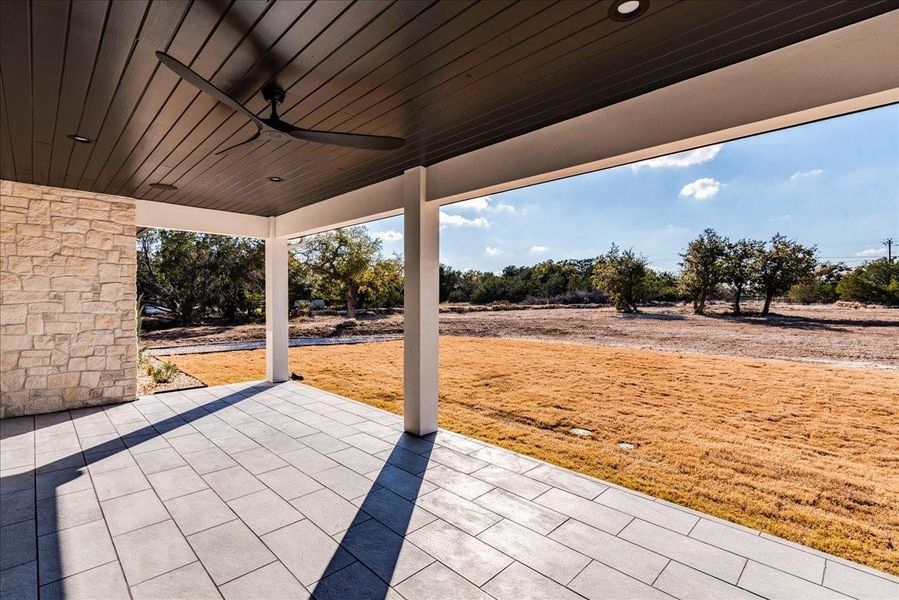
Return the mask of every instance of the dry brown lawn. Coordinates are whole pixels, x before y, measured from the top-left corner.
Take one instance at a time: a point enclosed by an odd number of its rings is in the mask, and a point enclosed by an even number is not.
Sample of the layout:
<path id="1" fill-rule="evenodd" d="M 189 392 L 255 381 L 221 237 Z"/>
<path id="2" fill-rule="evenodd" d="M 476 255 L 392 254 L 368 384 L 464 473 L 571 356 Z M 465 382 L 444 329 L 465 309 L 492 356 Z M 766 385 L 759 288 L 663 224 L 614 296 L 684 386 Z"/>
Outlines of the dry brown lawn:
<path id="1" fill-rule="evenodd" d="M 518 340 L 498 340 L 450 337 L 441 339 L 440 426 L 899 575 L 899 371 L 854 369 L 757 359 L 699 355 Z M 290 350 L 290 368 L 304 375 L 306 383 L 398 413 L 402 410 L 402 342 L 388 342 L 368 345 L 294 348 Z M 179 367 L 210 385 L 264 378 L 264 351 L 173 356 Z M 573 426 L 593 431 L 586 440 L 568 433 Z M 618 447 L 621 441 L 635 444 L 631 451 Z"/>

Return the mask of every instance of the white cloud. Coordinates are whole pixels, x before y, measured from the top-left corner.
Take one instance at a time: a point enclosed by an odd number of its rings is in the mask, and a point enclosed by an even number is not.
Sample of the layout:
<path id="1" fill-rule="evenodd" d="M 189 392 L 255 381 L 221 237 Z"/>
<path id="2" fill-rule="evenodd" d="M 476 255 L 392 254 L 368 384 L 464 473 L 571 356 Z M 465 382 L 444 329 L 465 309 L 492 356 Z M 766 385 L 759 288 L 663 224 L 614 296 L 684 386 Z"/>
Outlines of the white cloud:
<path id="1" fill-rule="evenodd" d="M 386 231 L 376 232 L 373 235 L 378 238 L 387 243 L 396 242 L 403 240 L 403 235 L 401 232 L 390 230 Z"/>
<path id="2" fill-rule="evenodd" d="M 723 146 L 719 144 L 651 159 L 632 164 L 631 170 L 638 170 L 642 167 L 647 167 L 655 169 L 660 168 L 684 168 L 714 160 Z"/>
<path id="3" fill-rule="evenodd" d="M 475 198 L 454 204 L 453 207 L 464 211 L 485 212 L 516 212 L 515 207 L 511 205 L 502 203 L 494 203 L 492 196 L 484 196 Z"/>
<path id="4" fill-rule="evenodd" d="M 768 218 L 769 222 L 785 222 L 791 219 L 793 215 L 789 214 L 785 214 L 785 215 Z"/>
<path id="5" fill-rule="evenodd" d="M 483 197 L 479 197 L 457 203 L 453 206 L 458 209 L 467 210 L 472 210 L 477 212 L 481 212 L 485 210 L 489 207 L 489 203 L 491 199 L 489 195 Z"/>
<path id="6" fill-rule="evenodd" d="M 807 171 L 800 171 L 796 172 L 790 176 L 790 180 L 793 181 L 807 179 L 820 176 L 824 173 L 824 169 L 815 169 Z"/>
<path id="7" fill-rule="evenodd" d="M 485 253 L 489 256 L 497 256 L 501 254 L 501 250 L 498 248 L 490 246 L 485 247 Z"/>
<path id="8" fill-rule="evenodd" d="M 483 217 L 478 217 L 471 219 L 465 217 L 461 215 L 452 215 L 440 210 L 439 221 L 441 226 L 451 226 L 468 227 L 485 228 L 489 226 L 489 221 Z"/>
<path id="9" fill-rule="evenodd" d="M 705 177 L 696 180 L 684 186 L 680 192 L 680 196 L 685 197 L 691 197 L 701 201 L 708 200 L 714 197 L 720 191 L 721 183 L 713 178 Z"/>
<path id="10" fill-rule="evenodd" d="M 533 253 L 544 253 L 550 250 L 550 248 L 546 246 L 536 245 L 531 247 L 530 251 Z"/>
<path id="11" fill-rule="evenodd" d="M 881 247 L 882 248 L 870 248 L 862 251 L 855 254 L 855 256 L 862 257 L 881 256 L 886 255 L 887 252 L 885 248 Z"/>

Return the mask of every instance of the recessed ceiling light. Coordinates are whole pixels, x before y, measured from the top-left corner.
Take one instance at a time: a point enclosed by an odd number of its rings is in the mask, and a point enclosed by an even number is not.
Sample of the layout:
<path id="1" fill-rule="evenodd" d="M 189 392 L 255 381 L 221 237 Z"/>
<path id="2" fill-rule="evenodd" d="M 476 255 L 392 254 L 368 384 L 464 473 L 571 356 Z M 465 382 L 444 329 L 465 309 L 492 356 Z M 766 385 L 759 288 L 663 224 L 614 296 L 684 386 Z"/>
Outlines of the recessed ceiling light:
<path id="1" fill-rule="evenodd" d="M 150 183 L 150 187 L 155 189 L 167 191 L 174 191 L 178 189 L 176 186 L 170 184 L 162 183 Z"/>
<path id="2" fill-rule="evenodd" d="M 283 180 L 283 178 L 276 176 L 269 177 L 269 179 L 272 182 L 282 182 Z"/>
<path id="3" fill-rule="evenodd" d="M 81 135 L 77 134 L 72 134 L 67 136 L 70 139 L 76 142 L 84 144 L 88 144 L 93 143 L 91 139 Z"/>
<path id="4" fill-rule="evenodd" d="M 649 5 L 649 0 L 618 0 L 611 5 L 609 12 L 610 19 L 617 21 L 631 20 L 645 13 Z"/>

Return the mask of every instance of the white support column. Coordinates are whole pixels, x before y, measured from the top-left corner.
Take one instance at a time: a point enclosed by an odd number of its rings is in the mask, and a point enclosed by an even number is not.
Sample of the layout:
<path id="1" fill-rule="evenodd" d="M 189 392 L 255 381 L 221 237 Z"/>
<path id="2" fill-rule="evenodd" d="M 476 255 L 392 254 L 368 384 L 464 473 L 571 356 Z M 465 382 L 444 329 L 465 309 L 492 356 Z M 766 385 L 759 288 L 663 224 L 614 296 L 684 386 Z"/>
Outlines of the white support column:
<path id="1" fill-rule="evenodd" d="M 288 305 L 288 239 L 274 237 L 275 229 L 275 217 L 269 217 L 269 236 L 265 241 L 265 290 L 266 312 L 266 379 L 270 382 L 281 382 L 289 379 L 288 355 L 289 322 Z"/>
<path id="2" fill-rule="evenodd" d="M 404 172 L 404 257 L 405 265 L 404 310 L 404 417 L 405 431 L 417 435 L 425 435 L 437 431 L 438 389 L 438 364 L 439 262 L 439 204 L 427 202 L 426 171 L 425 167 L 417 167 Z"/>

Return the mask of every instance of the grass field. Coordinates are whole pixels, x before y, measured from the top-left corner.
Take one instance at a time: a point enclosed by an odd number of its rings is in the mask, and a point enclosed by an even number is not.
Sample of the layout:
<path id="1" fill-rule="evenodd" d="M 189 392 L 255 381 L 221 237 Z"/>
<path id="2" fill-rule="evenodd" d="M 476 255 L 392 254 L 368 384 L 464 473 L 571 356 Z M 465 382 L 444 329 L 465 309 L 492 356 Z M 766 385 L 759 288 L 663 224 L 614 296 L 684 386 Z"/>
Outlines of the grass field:
<path id="1" fill-rule="evenodd" d="M 589 346 L 533 341 L 449 337 L 441 339 L 440 426 L 899 575 L 899 372 L 845 368 L 768 360 Z M 308 384 L 399 413 L 402 409 L 402 342 L 388 342 L 368 345 L 294 348 L 290 350 L 290 369 L 303 374 Z M 264 351 L 173 356 L 182 369 L 210 385 L 264 378 Z M 573 426 L 594 432 L 583 439 L 568 433 Z M 617 442 L 633 443 L 634 449 L 624 451 Z"/>

